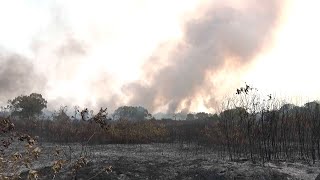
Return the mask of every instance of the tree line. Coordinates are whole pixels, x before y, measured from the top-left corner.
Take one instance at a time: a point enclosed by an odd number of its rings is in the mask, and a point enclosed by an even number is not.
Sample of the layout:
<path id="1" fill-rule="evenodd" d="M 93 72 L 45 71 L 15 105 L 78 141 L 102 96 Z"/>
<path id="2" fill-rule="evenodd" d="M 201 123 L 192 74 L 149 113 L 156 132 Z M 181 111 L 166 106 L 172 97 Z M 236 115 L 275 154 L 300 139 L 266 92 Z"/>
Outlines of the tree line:
<path id="1" fill-rule="evenodd" d="M 98 123 L 84 123 L 83 120 L 86 116 L 90 117 L 91 111 L 81 111 L 76 108 L 73 117 L 68 116 L 66 107 L 60 108 L 53 116 L 51 120 L 40 118 L 36 118 L 46 106 L 47 101 L 39 94 L 32 94 L 26 97 L 21 96 L 9 101 L 9 107 L 13 116 L 18 117 L 15 121 L 16 128 L 40 137 L 43 141 L 66 142 L 80 142 L 92 136 L 91 143 L 151 143 L 155 142 L 170 143 L 195 143 L 200 146 L 209 147 L 228 157 L 233 160 L 247 159 L 254 161 L 289 160 L 299 159 L 315 161 L 320 159 L 320 103 L 316 101 L 309 102 L 301 106 L 284 103 L 269 95 L 263 98 L 257 93 L 257 90 L 247 85 L 246 86 L 236 90 L 236 95 L 226 100 L 221 106 L 220 111 L 215 114 L 202 113 L 188 114 L 186 120 L 180 120 L 166 119 L 158 120 L 154 119 L 147 109 L 140 107 L 124 106 L 117 109 L 111 116 L 107 116 Z M 76 120 L 78 116 L 82 121 Z"/>

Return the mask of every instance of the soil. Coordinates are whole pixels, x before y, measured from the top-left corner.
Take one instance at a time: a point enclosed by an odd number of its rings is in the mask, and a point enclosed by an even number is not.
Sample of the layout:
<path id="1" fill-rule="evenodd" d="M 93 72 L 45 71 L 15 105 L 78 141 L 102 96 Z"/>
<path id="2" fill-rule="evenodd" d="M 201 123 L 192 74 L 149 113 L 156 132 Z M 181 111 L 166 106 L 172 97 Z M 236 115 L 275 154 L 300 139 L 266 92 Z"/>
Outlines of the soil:
<path id="1" fill-rule="evenodd" d="M 71 167 L 66 166 L 53 178 L 56 179 L 75 179 L 82 180 L 93 179 L 98 180 L 117 179 L 121 180 L 138 179 L 152 180 L 161 179 L 174 179 L 223 180 L 268 180 L 307 179 L 314 180 L 320 172 L 319 163 L 313 164 L 298 162 L 283 162 L 253 163 L 245 159 L 235 162 L 221 157 L 217 152 L 207 148 L 192 145 L 170 144 L 119 145 L 112 144 L 108 145 L 101 145 L 87 146 L 83 149 L 79 144 L 55 144 L 45 143 L 40 146 L 42 150 L 42 154 L 39 160 L 34 164 L 33 168 L 39 172 L 39 179 L 53 179 L 52 165 L 54 161 L 60 158 L 67 159 L 74 163 L 81 153 L 86 155 L 89 164 L 81 168 L 77 173 L 71 173 Z M 64 149 L 58 158 L 54 154 L 56 147 Z M 106 172 L 104 168 L 112 165 L 112 172 Z M 22 179 L 26 178 L 28 173 L 25 169 L 22 175 Z"/>

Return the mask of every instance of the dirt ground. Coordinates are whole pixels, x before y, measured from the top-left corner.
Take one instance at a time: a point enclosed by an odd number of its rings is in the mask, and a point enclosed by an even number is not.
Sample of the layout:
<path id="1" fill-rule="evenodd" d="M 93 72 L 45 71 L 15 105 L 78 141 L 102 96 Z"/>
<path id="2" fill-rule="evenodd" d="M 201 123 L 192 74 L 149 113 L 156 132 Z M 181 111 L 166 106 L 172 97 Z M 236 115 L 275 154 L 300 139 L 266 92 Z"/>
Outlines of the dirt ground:
<path id="1" fill-rule="evenodd" d="M 217 152 L 206 148 L 192 145 L 170 144 L 155 144 L 133 145 L 102 145 L 88 146 L 84 149 L 78 144 L 69 144 L 61 145 L 45 143 L 40 146 L 42 151 L 39 161 L 32 167 L 39 171 L 40 179 L 53 179 L 53 174 L 51 167 L 54 161 L 58 159 L 54 154 L 56 149 L 62 149 L 60 158 L 68 159 L 74 162 L 79 157 L 81 152 L 87 156 L 88 164 L 77 172 L 76 176 L 70 172 L 70 167 L 63 168 L 54 178 L 55 179 L 117 179 L 121 180 L 134 179 L 148 179 L 152 180 L 159 179 L 185 179 L 242 180 L 250 179 L 251 180 L 264 180 L 307 179 L 314 180 L 320 172 L 320 166 L 318 162 L 314 165 L 306 163 L 292 163 L 288 162 L 266 163 L 263 165 L 260 163 L 254 164 L 248 161 L 232 162 L 219 156 Z M 112 172 L 105 172 L 105 167 L 112 166 Z M 27 174 L 25 171 L 21 177 L 26 178 Z"/>

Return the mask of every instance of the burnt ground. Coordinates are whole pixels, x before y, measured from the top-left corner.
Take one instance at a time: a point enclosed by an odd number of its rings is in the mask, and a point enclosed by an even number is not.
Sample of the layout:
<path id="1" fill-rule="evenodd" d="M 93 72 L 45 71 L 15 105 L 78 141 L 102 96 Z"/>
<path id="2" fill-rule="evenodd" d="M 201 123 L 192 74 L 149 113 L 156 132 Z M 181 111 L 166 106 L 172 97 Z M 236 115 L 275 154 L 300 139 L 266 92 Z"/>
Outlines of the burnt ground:
<path id="1" fill-rule="evenodd" d="M 277 180 L 294 179 L 315 179 L 320 172 L 319 163 L 313 165 L 308 163 L 296 162 L 271 162 L 263 164 L 259 163 L 255 164 L 245 160 L 237 162 L 232 162 L 219 156 L 213 150 L 197 146 L 173 144 L 147 144 L 145 145 L 98 145 L 86 147 L 82 152 L 86 154 L 89 161 L 87 165 L 78 171 L 76 177 L 71 172 L 70 167 L 65 167 L 56 175 L 54 179 L 119 179 L 123 180 L 132 179 L 192 179 L 243 180 L 249 179 L 256 180 L 260 179 L 265 180 L 273 179 Z M 58 158 L 53 155 L 57 144 L 41 144 L 42 152 L 39 161 L 32 167 L 38 170 L 40 179 L 53 179 L 53 172 L 51 168 L 54 160 Z M 60 158 L 69 159 L 74 162 L 80 155 L 81 151 L 81 146 L 76 144 L 58 145 L 58 147 L 65 150 L 60 154 Z M 106 166 L 112 166 L 112 172 L 104 172 Z M 26 178 L 28 172 L 24 172 L 21 177 Z"/>

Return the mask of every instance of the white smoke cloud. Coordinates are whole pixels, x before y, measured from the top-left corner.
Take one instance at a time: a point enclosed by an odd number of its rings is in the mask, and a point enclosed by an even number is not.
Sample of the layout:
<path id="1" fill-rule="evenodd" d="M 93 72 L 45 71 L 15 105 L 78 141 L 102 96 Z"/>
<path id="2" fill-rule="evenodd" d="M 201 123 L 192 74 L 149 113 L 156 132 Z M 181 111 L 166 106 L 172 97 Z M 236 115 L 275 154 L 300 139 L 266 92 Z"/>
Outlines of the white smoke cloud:
<path id="1" fill-rule="evenodd" d="M 280 3 L 273 0 L 269 1 L 265 0 L 257 2 L 253 0 L 232 1 L 214 1 L 210 3 L 204 3 L 193 13 L 189 12 L 201 3 L 195 0 L 182 2 L 176 1 L 130 1 L 116 2 L 94 1 L 87 2 L 73 1 L 62 1 L 35 3 L 23 2 L 22 6 L 18 6 L 16 1 L 0 5 L 0 20 L 9 21 L 0 31 L 0 45 L 12 52 L 20 55 L 19 64 L 11 62 L 0 60 L 0 64 L 5 74 L 13 73 L 14 67 L 28 67 L 34 74 L 21 73 L 21 78 L 25 78 L 25 84 L 18 88 L 19 84 L 11 84 L 9 88 L 1 92 L 16 91 L 10 96 L 35 91 L 44 94 L 54 108 L 60 105 L 106 106 L 114 108 L 119 105 L 127 104 L 144 106 L 152 111 L 166 107 L 172 112 L 183 108 L 190 109 L 198 95 L 208 95 L 207 106 L 211 106 L 216 100 L 212 91 L 220 88 L 208 82 L 208 74 L 215 74 L 224 67 L 227 61 L 232 58 L 234 63 L 238 63 L 244 66 L 258 53 L 262 50 L 266 42 L 271 36 L 280 11 Z M 4 93 L 0 98 L 4 102 L 9 94 Z M 1 85 L 10 82 L 2 78 Z M 12 9 L 21 12 L 15 14 Z M 16 79 L 20 79 L 16 75 L 12 75 Z"/>

